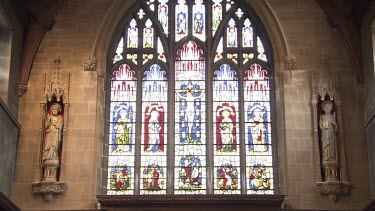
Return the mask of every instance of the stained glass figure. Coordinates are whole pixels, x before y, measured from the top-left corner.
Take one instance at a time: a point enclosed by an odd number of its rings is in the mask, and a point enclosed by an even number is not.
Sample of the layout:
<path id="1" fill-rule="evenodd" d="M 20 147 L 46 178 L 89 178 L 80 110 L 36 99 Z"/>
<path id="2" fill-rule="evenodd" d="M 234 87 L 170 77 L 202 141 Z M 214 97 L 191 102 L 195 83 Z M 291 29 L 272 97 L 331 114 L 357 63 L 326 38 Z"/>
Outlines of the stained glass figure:
<path id="1" fill-rule="evenodd" d="M 250 191 L 251 190 L 266 190 L 271 188 L 271 178 L 272 178 L 270 170 L 266 166 L 262 165 L 255 165 L 250 167 L 248 175 L 249 182 L 248 182 Z"/>
<path id="2" fill-rule="evenodd" d="M 112 168 L 110 168 L 110 177 L 109 175 L 110 180 L 109 184 L 110 190 L 114 190 L 119 191 L 123 190 L 130 189 L 130 178 L 132 177 L 131 168 L 126 165 L 122 166 L 116 166 Z"/>
<path id="3" fill-rule="evenodd" d="M 160 106 L 156 103 L 146 107 L 145 112 L 145 126 L 144 137 L 145 135 L 144 142 L 144 151 L 153 152 L 164 151 L 164 110 L 163 106 Z"/>
<path id="4" fill-rule="evenodd" d="M 222 190 L 235 190 L 239 188 L 239 181 L 238 176 L 239 173 L 236 167 L 230 164 L 224 164 L 219 167 L 217 167 L 216 176 L 216 183 L 217 189 Z"/>
<path id="5" fill-rule="evenodd" d="M 213 0 L 212 11 L 212 35 L 214 36 L 221 22 L 222 18 L 222 6 L 221 4 L 222 0 Z"/>
<path id="6" fill-rule="evenodd" d="M 179 97 L 180 103 L 180 130 L 181 132 L 180 141 L 186 143 L 194 143 L 201 142 L 201 131 L 200 127 L 201 123 L 201 118 L 200 114 L 201 110 L 200 101 L 204 94 L 204 90 L 202 90 L 198 84 L 193 84 L 191 81 L 186 84 L 182 84 L 179 91 L 176 91 L 177 96 Z"/>
<path id="7" fill-rule="evenodd" d="M 130 48 L 137 48 L 138 46 L 138 28 L 136 26 L 137 24 L 134 18 L 130 22 L 130 27 L 128 28 L 128 32 L 127 47 Z"/>
<path id="8" fill-rule="evenodd" d="M 252 29 L 250 20 L 247 17 L 244 22 L 244 26 L 242 30 L 242 39 L 243 47 L 253 47 L 253 29 Z"/>
<path id="9" fill-rule="evenodd" d="M 113 124 L 112 147 L 112 151 L 120 152 L 124 152 L 131 151 L 134 137 L 133 136 L 134 127 L 133 122 L 134 124 L 133 108 L 132 106 L 126 103 L 122 103 L 120 104 L 115 106 L 113 112 Z"/>
<path id="10" fill-rule="evenodd" d="M 188 16 L 188 12 L 187 14 L 188 8 L 186 4 L 185 6 L 185 0 L 178 0 L 178 5 L 176 5 L 176 20 L 175 33 L 176 41 L 178 41 L 184 37 L 187 36 L 188 30 L 188 22 L 187 24 Z"/>
<path id="11" fill-rule="evenodd" d="M 164 169 L 158 165 L 156 164 L 151 164 L 149 165 L 143 169 L 142 174 L 143 185 L 142 189 L 147 190 L 151 190 L 156 191 L 160 190 L 165 189 L 165 176 Z"/>
<path id="12" fill-rule="evenodd" d="M 259 37 L 257 37 L 257 49 L 259 54 L 258 55 L 258 59 L 260 59 L 267 62 L 267 56 L 266 56 L 264 48 L 262 43 Z"/>
<path id="13" fill-rule="evenodd" d="M 123 54 L 123 38 L 121 38 L 118 44 L 118 46 L 116 50 L 116 54 L 113 59 L 113 63 L 114 63 L 122 59 L 123 59 L 122 52 Z"/>
<path id="14" fill-rule="evenodd" d="M 153 48 L 154 44 L 154 29 L 152 27 L 152 23 L 150 19 L 148 19 L 145 23 L 145 28 L 142 30 L 144 30 L 143 39 L 143 47 L 146 48 Z"/>
<path id="15" fill-rule="evenodd" d="M 233 18 L 232 17 L 229 21 L 227 29 L 227 47 L 237 47 L 237 28 L 235 26 L 235 22 Z"/>
<path id="16" fill-rule="evenodd" d="M 247 183 L 246 187 L 248 195 L 249 194 L 273 194 L 274 192 L 273 182 L 273 177 L 272 156 L 270 155 L 268 156 L 253 156 L 247 157 L 247 162 L 246 173 Z"/>
<path id="17" fill-rule="evenodd" d="M 235 125 L 236 117 L 235 108 L 228 103 L 223 103 L 222 105 L 217 107 L 216 114 L 217 112 L 216 119 L 216 150 L 224 152 L 232 152 L 236 150 L 237 149 L 236 142 L 237 142 L 236 137 L 236 123 Z"/>
<path id="18" fill-rule="evenodd" d="M 165 112 L 166 112 L 168 84 L 165 75 L 165 71 L 161 71 L 159 65 L 154 64 L 150 68 L 150 70 L 145 72 L 146 77 L 143 80 L 142 86 L 143 88 L 143 95 L 144 119 L 143 131 L 144 136 L 143 140 L 143 151 L 148 152 L 163 152 L 164 150 L 166 126 Z"/>
<path id="19" fill-rule="evenodd" d="M 203 41 L 205 41 L 205 5 L 202 4 L 202 0 L 195 0 L 195 5 L 193 5 L 193 35 Z"/>
<path id="20" fill-rule="evenodd" d="M 131 61 L 135 63 L 133 64 L 137 64 L 137 59 L 138 55 L 136 54 L 127 54 L 127 59 L 131 60 Z"/>
<path id="21" fill-rule="evenodd" d="M 179 163 L 180 167 L 179 177 L 179 184 L 178 184 L 180 189 L 200 189 L 202 186 L 202 166 L 200 158 L 197 156 L 188 155 L 181 158 Z"/>
<path id="22" fill-rule="evenodd" d="M 238 121 L 236 112 L 238 107 L 238 80 L 235 76 L 236 72 L 230 69 L 230 65 L 224 64 L 220 66 L 220 69 L 214 72 L 216 76 L 213 81 L 213 88 L 214 110 L 214 119 L 215 127 L 214 125 L 215 137 L 216 151 L 223 152 L 233 152 L 237 150 L 237 123 Z"/>
<path id="23" fill-rule="evenodd" d="M 111 195 L 115 195 L 134 194 L 134 178 L 133 174 L 134 170 L 134 155 L 129 154 L 128 156 L 109 156 L 108 171 L 108 177 L 107 194 Z"/>
<path id="24" fill-rule="evenodd" d="M 168 0 L 159 0 L 158 13 L 158 18 L 161 25 L 163 29 L 165 34 L 168 35 L 168 6 L 167 4 Z"/>
<path id="25" fill-rule="evenodd" d="M 247 140 L 248 138 L 248 143 L 249 151 L 260 152 L 264 152 L 268 151 L 269 138 L 268 135 L 268 112 L 266 106 L 262 106 L 259 102 L 254 102 L 253 104 L 248 107 L 247 112 L 248 113 L 247 120 L 249 122 L 247 127 L 248 135 Z"/>

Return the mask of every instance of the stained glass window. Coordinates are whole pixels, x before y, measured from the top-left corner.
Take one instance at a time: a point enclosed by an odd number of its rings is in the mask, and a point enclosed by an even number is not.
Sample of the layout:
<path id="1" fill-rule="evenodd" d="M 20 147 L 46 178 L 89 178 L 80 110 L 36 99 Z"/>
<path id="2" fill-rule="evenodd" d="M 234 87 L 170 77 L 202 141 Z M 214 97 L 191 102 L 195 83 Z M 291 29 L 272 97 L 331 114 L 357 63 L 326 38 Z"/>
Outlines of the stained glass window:
<path id="1" fill-rule="evenodd" d="M 142 113 L 143 119 L 142 130 L 141 161 L 141 168 L 142 176 L 140 189 L 142 194 L 166 194 L 166 188 L 167 158 L 166 156 L 167 144 L 167 126 L 166 121 L 168 112 L 167 107 L 168 99 L 167 95 L 168 87 L 167 79 L 165 76 L 166 72 L 162 70 L 158 64 L 152 64 L 149 71 L 145 71 L 145 76 L 142 82 Z"/>
<path id="2" fill-rule="evenodd" d="M 205 70 L 205 59 L 202 57 L 203 51 L 197 48 L 197 43 L 190 41 L 184 43 L 183 48 L 177 51 L 177 57 L 175 63 L 175 130 L 175 193 L 181 194 L 198 193 L 205 193 L 206 185 L 206 149 L 205 110 Z"/>
<path id="3" fill-rule="evenodd" d="M 272 49 L 264 29 L 252 9 L 243 0 L 214 0 L 210 1 L 198 0 L 139 0 L 126 15 L 124 27 L 111 44 L 110 61 L 110 76 L 108 81 L 109 99 L 106 118 L 109 123 L 107 128 L 108 163 L 106 167 L 107 183 L 107 195 L 201 194 L 272 194 L 276 193 L 273 154 L 275 140 L 272 135 L 273 122 L 272 76 Z"/>

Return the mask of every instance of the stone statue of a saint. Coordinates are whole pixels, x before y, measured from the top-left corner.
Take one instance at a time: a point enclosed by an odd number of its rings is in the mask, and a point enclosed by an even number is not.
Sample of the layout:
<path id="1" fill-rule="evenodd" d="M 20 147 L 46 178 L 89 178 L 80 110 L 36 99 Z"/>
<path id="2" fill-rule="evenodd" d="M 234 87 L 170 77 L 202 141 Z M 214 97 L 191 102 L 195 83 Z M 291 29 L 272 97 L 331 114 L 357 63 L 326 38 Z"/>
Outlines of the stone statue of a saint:
<path id="1" fill-rule="evenodd" d="M 50 108 L 50 112 L 47 114 L 47 118 L 45 124 L 45 139 L 43 149 L 42 161 L 49 160 L 57 160 L 58 158 L 58 154 L 59 146 L 61 142 L 63 125 L 63 118 L 61 114 L 61 105 L 57 103 L 53 103 Z"/>
<path id="2" fill-rule="evenodd" d="M 333 106 L 332 102 L 328 100 L 325 100 L 321 105 L 322 109 L 325 113 L 320 116 L 319 126 L 321 130 L 322 155 L 322 160 L 325 161 L 334 161 L 337 157 L 336 153 L 337 139 L 337 124 L 335 119 L 331 112 L 332 112 Z"/>

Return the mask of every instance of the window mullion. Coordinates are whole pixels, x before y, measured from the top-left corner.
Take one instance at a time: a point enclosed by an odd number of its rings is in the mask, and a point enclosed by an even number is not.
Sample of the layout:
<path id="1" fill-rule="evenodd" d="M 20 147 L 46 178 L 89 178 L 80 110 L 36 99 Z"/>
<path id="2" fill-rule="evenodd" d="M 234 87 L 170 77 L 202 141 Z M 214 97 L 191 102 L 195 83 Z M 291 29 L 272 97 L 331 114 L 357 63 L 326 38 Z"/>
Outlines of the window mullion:
<path id="1" fill-rule="evenodd" d="M 174 160 L 175 160 L 175 113 L 175 73 L 174 69 L 175 49 L 174 50 L 175 43 L 175 20 L 174 16 L 175 12 L 175 2 L 171 0 L 170 5 L 170 26 L 169 41 L 168 45 L 169 49 L 169 53 L 170 59 L 169 57 L 167 61 L 168 67 L 168 73 L 169 77 L 168 92 L 169 105 L 168 124 L 169 131 L 168 132 L 168 137 L 169 143 L 168 141 L 167 160 L 168 169 L 167 178 L 167 194 L 174 194 L 174 182 L 175 164 Z"/>
<path id="2" fill-rule="evenodd" d="M 239 109 L 240 119 L 239 125 L 240 131 L 240 161 L 241 181 L 241 194 L 246 194 L 246 186 L 247 182 L 246 173 L 246 150 L 245 139 L 246 141 L 245 132 L 246 128 L 244 123 L 245 119 L 244 100 L 243 89 L 243 71 L 242 69 L 238 72 L 239 78 Z"/>
<path id="3" fill-rule="evenodd" d="M 206 100 L 207 104 L 207 108 L 206 117 L 207 143 L 206 141 L 207 161 L 207 165 L 206 169 L 207 173 L 207 194 L 213 194 L 214 184 L 214 169 L 213 148 L 214 150 L 213 143 L 213 114 L 212 110 L 213 110 L 212 87 L 213 69 L 213 63 L 210 59 L 206 62 L 211 65 L 207 65 L 206 88 L 208 95 L 207 93 L 207 98 Z"/>
<path id="4" fill-rule="evenodd" d="M 134 194 L 139 196 L 140 192 L 140 188 L 141 168 L 140 164 L 141 158 L 141 136 L 136 136 L 135 139 L 136 139 L 135 144 L 135 163 L 134 188 Z M 142 123 L 142 112 L 138 112 L 143 110 L 142 109 L 142 75 L 139 67 L 136 73 L 137 77 L 138 84 L 137 82 L 137 102 L 136 106 L 137 106 L 136 122 L 138 123 Z M 141 132 L 142 124 L 137 124 L 136 127 L 136 134 L 141 134 Z"/>

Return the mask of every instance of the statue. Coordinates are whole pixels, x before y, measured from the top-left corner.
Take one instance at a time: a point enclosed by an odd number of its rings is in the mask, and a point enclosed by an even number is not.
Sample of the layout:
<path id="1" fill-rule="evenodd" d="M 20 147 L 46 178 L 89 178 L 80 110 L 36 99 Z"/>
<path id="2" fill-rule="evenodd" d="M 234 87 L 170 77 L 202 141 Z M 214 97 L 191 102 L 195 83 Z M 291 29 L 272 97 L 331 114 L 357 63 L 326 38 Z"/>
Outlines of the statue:
<path id="1" fill-rule="evenodd" d="M 319 124 L 321 131 L 322 154 L 322 158 L 323 162 L 326 161 L 332 161 L 336 160 L 337 154 L 336 156 L 336 151 L 337 139 L 336 141 L 337 125 L 336 121 L 332 113 L 333 105 L 331 101 L 328 100 L 323 102 L 321 106 L 323 111 L 324 111 L 324 114 L 321 114 Z"/>
<path id="2" fill-rule="evenodd" d="M 61 105 L 57 103 L 55 103 L 51 105 L 50 109 L 50 113 L 47 114 L 47 118 L 45 124 L 45 138 L 44 142 L 42 159 L 43 161 L 48 160 L 58 160 L 59 148 L 59 146 L 61 142 L 62 134 L 63 122 L 63 118 L 61 114 Z"/>

